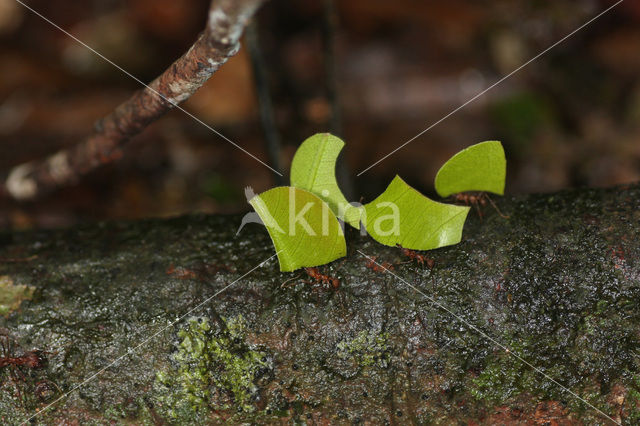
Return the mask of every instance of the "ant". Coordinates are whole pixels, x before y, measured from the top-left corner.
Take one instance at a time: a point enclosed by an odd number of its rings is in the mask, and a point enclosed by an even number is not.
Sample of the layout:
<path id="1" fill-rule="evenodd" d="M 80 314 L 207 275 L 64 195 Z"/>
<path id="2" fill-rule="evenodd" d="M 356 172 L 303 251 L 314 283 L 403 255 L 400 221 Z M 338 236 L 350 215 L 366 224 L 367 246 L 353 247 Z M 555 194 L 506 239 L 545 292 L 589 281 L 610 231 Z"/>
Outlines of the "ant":
<path id="1" fill-rule="evenodd" d="M 400 244 L 396 244 L 397 247 L 401 249 L 403 255 L 410 258 L 412 260 L 414 260 L 419 264 L 424 266 L 426 262 L 426 264 L 429 269 L 433 269 L 435 262 L 433 259 L 429 258 L 425 255 L 422 255 L 413 250 L 402 247 Z"/>
<path id="2" fill-rule="evenodd" d="M 46 352 L 38 350 L 33 350 L 26 352 L 20 356 L 15 356 L 12 349 L 11 340 L 8 334 L 4 330 L 0 330 L 0 368 L 8 367 L 10 376 L 18 394 L 19 399 L 23 401 L 22 393 L 18 385 L 20 381 L 24 382 L 25 378 L 19 369 L 21 367 L 35 370 L 44 368 L 48 363 L 45 356 Z"/>
<path id="3" fill-rule="evenodd" d="M 340 282 L 337 278 L 331 277 L 327 275 L 321 274 L 317 267 L 311 268 L 305 268 L 305 272 L 318 283 L 329 285 L 330 284 L 336 291 L 340 286 Z"/>
<path id="4" fill-rule="evenodd" d="M 44 367 L 46 363 L 46 359 L 43 357 L 44 352 L 38 350 L 35 350 L 24 353 L 22 356 L 16 357 L 0 357 L 0 368 L 11 365 L 16 366 L 24 366 L 33 369 L 39 369 Z"/>
<path id="5" fill-rule="evenodd" d="M 177 278 L 182 280 L 185 279 L 195 279 L 197 276 L 196 272 L 183 267 L 175 267 L 172 263 L 169 268 L 166 270 L 166 274 Z"/>
<path id="6" fill-rule="evenodd" d="M 502 218 L 507 219 L 510 217 L 503 214 L 499 209 L 495 203 L 488 195 L 486 192 L 478 192 L 476 193 L 460 193 L 452 195 L 451 197 L 454 201 L 475 207 L 479 217 L 482 221 L 483 215 L 482 211 L 480 207 L 485 207 L 488 201 Z"/>
<path id="7" fill-rule="evenodd" d="M 371 269 L 375 272 L 381 272 L 390 271 L 394 270 L 394 269 L 393 265 L 388 262 L 384 262 L 380 264 L 376 262 L 377 258 L 377 256 L 373 256 L 368 258 L 366 265 L 367 268 Z"/>

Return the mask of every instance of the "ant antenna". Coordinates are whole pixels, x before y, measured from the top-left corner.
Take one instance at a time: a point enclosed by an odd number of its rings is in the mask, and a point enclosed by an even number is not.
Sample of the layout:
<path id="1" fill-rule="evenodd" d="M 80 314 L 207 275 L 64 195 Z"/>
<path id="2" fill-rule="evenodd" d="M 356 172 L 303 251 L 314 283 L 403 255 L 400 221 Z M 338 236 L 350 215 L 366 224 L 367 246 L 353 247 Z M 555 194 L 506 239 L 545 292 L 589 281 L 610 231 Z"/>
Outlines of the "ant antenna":
<path id="1" fill-rule="evenodd" d="M 500 216 L 505 219 L 509 219 L 511 217 L 503 214 L 497 206 L 495 202 L 487 195 L 487 198 L 491 204 Z"/>

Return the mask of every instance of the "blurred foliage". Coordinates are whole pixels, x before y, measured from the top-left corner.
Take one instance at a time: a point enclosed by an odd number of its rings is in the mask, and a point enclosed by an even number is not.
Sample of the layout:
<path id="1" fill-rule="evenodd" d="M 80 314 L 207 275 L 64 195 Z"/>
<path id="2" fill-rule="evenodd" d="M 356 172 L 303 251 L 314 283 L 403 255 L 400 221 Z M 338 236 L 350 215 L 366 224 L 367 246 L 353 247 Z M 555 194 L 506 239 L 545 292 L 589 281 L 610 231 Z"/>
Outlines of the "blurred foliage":
<path id="1" fill-rule="evenodd" d="M 220 203 L 231 203 L 240 201 L 243 198 L 237 187 L 223 176 L 216 173 L 212 173 L 204 179 L 202 188 L 203 192 L 216 201 Z"/>
<path id="2" fill-rule="evenodd" d="M 529 145 L 534 139 L 535 134 L 554 125 L 554 114 L 551 104 L 541 96 L 530 92 L 525 92 L 512 95 L 496 102 L 490 108 L 490 113 L 495 123 L 497 133 L 499 133 L 498 137 L 509 141 L 511 154 L 521 158 L 527 154 Z"/>

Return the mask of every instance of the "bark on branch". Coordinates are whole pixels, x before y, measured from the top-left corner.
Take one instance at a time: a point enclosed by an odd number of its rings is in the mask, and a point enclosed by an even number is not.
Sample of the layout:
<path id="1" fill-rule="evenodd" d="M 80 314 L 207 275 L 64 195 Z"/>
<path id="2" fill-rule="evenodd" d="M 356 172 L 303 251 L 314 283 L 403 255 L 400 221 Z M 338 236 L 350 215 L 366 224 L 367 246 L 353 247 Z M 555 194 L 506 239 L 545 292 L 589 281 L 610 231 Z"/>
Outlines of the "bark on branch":
<path id="1" fill-rule="evenodd" d="M 461 244 L 425 253 L 434 261 L 431 267 L 417 263 L 397 248 L 382 246 L 350 229 L 347 234 L 348 256 L 318 269 L 341 283 L 338 289 L 317 282 L 303 271 L 279 273 L 271 238 L 261 226 L 248 226 L 236 235 L 241 216 L 193 216 L 175 219 L 88 225 L 67 230 L 0 233 L 0 340 L 7 335 L 0 357 L 22 357 L 39 349 L 48 363 L 40 369 L 12 365 L 0 368 L 0 424 L 21 424 L 36 413 L 37 424 L 133 423 L 138 424 L 480 424 L 637 425 L 640 413 L 640 184 L 605 190 L 582 190 L 495 200 L 508 219 L 487 206 L 483 219 L 471 213 Z M 392 276 L 360 253 L 394 267 Z"/>
<path id="2" fill-rule="evenodd" d="M 206 28 L 190 49 L 147 87 L 136 92 L 110 114 L 97 122 L 94 133 L 78 145 L 58 152 L 45 159 L 19 165 L 11 170 L 5 182 L 0 185 L 0 196 L 7 195 L 18 200 L 31 200 L 60 186 L 71 183 L 100 166 L 118 159 L 122 154 L 122 147 L 134 136 L 175 106 L 186 100 L 194 93 L 232 56 L 238 52 L 240 38 L 247 23 L 264 0 L 212 0 Z"/>

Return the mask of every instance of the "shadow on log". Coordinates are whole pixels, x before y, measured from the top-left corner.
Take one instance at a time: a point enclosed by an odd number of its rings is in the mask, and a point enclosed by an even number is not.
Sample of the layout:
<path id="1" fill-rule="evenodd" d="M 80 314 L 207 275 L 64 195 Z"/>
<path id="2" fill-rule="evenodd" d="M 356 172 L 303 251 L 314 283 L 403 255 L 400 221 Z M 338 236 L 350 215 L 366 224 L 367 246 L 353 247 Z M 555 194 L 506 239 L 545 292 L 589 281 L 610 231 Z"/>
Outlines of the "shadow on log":
<path id="1" fill-rule="evenodd" d="M 194 216 L 168 220 L 98 224 L 66 230 L 0 234 L 0 325 L 13 344 L 0 355 L 8 359 L 37 349 L 48 362 L 39 369 L 8 364 L 0 369 L 0 422 L 13 425 L 35 415 L 43 423 L 127 422 L 152 424 L 217 423 L 223 422 L 394 423 L 436 424 L 479 423 L 639 424 L 640 410 L 640 185 L 600 190 L 590 189 L 500 200 L 499 206 L 511 219 L 504 219 L 487 207 L 483 221 L 471 214 L 461 244 L 428 253 L 436 261 L 432 269 L 408 261 L 399 249 L 382 246 L 353 232 L 347 235 L 349 256 L 319 270 L 340 280 L 338 291 L 310 284 L 305 272 L 279 273 L 275 258 L 240 278 L 275 253 L 266 231 L 255 225 L 234 236 L 241 217 Z M 394 273 L 424 293 L 373 267 L 357 250 L 394 265 Z"/>

